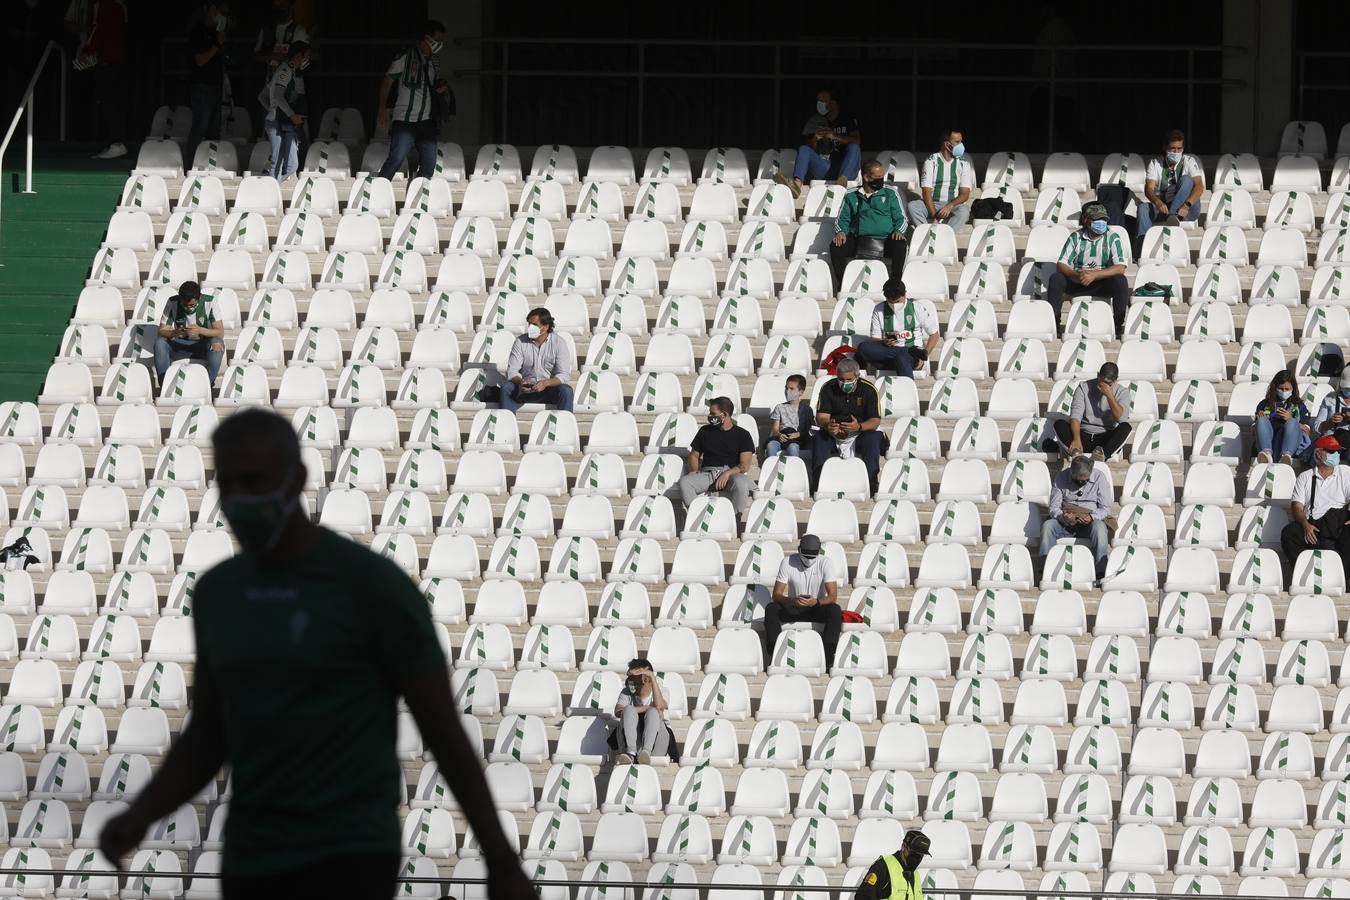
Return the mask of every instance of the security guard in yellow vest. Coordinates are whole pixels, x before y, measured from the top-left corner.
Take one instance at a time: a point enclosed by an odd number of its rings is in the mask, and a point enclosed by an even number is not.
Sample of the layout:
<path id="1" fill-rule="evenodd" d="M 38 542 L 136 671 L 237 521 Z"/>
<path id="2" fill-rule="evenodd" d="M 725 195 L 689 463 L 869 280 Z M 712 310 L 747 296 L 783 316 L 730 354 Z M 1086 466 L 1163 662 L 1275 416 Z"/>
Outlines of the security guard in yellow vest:
<path id="1" fill-rule="evenodd" d="M 920 830 L 911 830 L 906 833 L 898 852 L 881 857 L 872 865 L 856 892 L 854 900 L 925 900 L 917 868 L 930 849 L 930 838 Z"/>

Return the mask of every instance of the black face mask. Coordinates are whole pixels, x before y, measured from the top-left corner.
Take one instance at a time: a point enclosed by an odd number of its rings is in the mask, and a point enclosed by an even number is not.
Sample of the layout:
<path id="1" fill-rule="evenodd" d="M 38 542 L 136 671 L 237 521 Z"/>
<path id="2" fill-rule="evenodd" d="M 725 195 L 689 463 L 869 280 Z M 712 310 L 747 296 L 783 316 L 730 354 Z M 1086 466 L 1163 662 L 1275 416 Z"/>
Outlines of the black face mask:
<path id="1" fill-rule="evenodd" d="M 1073 479 L 1073 483 L 1080 489 L 1087 486 L 1089 480 L 1086 479 L 1082 480 L 1075 479 Z"/>
<path id="2" fill-rule="evenodd" d="M 877 179 L 875 180 L 869 179 L 864 182 L 869 191 L 880 191 L 885 185 L 884 179 Z"/>

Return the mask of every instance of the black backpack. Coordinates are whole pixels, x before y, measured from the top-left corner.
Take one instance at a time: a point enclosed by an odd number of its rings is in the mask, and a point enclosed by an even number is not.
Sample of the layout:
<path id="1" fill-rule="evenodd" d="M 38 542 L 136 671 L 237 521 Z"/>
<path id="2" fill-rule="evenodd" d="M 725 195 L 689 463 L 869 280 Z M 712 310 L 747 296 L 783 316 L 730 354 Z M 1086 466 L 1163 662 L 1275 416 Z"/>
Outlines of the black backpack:
<path id="1" fill-rule="evenodd" d="M 1111 184 L 1098 185 L 1096 194 L 1097 202 L 1101 203 L 1106 209 L 1108 214 L 1108 224 L 1114 226 L 1124 226 L 1128 225 L 1125 210 L 1131 203 L 1136 201 L 1135 195 L 1125 185 Z"/>

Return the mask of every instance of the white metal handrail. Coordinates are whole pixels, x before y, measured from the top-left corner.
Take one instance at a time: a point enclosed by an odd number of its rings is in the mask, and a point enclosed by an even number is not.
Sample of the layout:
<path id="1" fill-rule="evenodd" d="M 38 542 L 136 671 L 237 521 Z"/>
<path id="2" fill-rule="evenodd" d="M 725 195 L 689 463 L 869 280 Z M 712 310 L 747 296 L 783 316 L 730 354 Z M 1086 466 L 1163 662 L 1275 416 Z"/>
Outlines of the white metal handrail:
<path id="1" fill-rule="evenodd" d="M 23 193 L 33 193 L 34 116 L 33 111 L 33 99 L 35 88 L 53 50 L 60 56 L 60 101 L 59 138 L 63 143 L 66 139 L 66 102 L 67 56 L 64 48 L 53 41 L 48 41 L 27 85 L 19 105 L 14 114 L 0 147 L 0 172 L 3 172 L 4 156 L 22 117 L 27 113 L 26 158 L 26 177 Z M 0 199 L 4 194 L 3 186 L 0 186 Z"/>

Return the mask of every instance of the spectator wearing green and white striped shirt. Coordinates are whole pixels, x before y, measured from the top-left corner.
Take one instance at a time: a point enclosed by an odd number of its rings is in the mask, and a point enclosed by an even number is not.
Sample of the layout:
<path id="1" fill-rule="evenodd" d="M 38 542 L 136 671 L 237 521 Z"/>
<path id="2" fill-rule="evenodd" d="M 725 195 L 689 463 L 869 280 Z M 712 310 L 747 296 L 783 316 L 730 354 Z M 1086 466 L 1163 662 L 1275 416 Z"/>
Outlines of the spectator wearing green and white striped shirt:
<path id="1" fill-rule="evenodd" d="M 389 128 L 390 147 L 388 156 L 380 171 L 380 177 L 391 179 L 402 166 L 415 145 L 418 153 L 418 174 L 425 179 L 433 177 L 436 163 L 439 123 L 436 117 L 436 95 L 448 93 L 448 85 L 439 75 L 435 58 L 444 46 L 445 26 L 437 20 L 427 20 L 422 27 L 420 40 L 394 59 L 381 82 L 377 110 L 377 128 Z"/>
<path id="2" fill-rule="evenodd" d="M 1058 335 L 1063 336 L 1063 326 L 1059 321 L 1064 294 L 1078 296 L 1111 297 L 1116 334 L 1123 334 L 1124 321 L 1129 301 L 1130 289 L 1124 274 L 1128 257 L 1119 234 L 1109 230 L 1107 209 L 1101 203 L 1089 203 L 1082 212 L 1080 229 L 1071 234 L 1061 250 L 1056 272 L 1051 275 L 1047 288 L 1047 299 L 1053 308 Z"/>
<path id="3" fill-rule="evenodd" d="M 973 165 L 964 158 L 965 150 L 962 131 L 948 130 L 943 133 L 940 150 L 926 158 L 919 178 L 923 198 L 910 201 L 908 211 L 914 224 L 945 223 L 957 230 L 969 220 L 970 202 L 974 181 Z"/>

